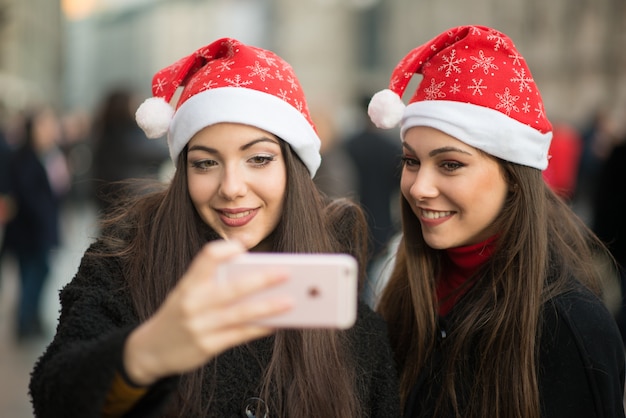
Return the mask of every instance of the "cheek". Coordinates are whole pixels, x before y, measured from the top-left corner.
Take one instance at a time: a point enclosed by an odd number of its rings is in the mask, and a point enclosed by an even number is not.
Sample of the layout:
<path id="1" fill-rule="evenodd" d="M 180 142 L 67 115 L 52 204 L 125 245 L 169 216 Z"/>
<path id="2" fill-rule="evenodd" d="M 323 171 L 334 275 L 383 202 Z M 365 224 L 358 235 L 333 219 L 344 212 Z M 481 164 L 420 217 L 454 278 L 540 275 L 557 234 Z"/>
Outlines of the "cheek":
<path id="1" fill-rule="evenodd" d="M 491 212 L 495 215 L 499 214 L 504 204 L 508 192 L 508 188 L 501 174 L 497 172 L 492 172 L 482 178 L 478 184 L 483 184 L 483 192 L 481 195 L 481 202 L 477 202 L 477 204 L 481 204 L 487 208 L 491 208 Z"/>
<path id="2" fill-rule="evenodd" d="M 195 206 L 207 202 L 215 192 L 216 188 L 213 181 L 206 176 L 196 176 L 192 175 L 188 177 L 188 189 L 190 197 L 193 202 Z"/>

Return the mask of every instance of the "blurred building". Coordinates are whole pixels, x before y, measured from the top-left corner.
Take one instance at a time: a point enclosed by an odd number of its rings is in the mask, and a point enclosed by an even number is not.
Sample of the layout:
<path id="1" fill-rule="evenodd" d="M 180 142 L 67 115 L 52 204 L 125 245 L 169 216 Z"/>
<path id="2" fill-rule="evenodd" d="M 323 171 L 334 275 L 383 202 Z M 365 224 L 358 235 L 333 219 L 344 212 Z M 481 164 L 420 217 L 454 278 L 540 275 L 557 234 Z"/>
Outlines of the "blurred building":
<path id="1" fill-rule="evenodd" d="M 148 96 L 151 74 L 174 60 L 219 37 L 228 36 L 275 50 L 294 66 L 311 102 L 332 103 L 341 117 L 362 91 L 376 91 L 385 86 L 393 66 L 412 48 L 450 27 L 462 24 L 482 24 L 492 26 L 510 35 L 528 62 L 543 93 L 549 117 L 568 122 L 579 122 L 600 106 L 622 110 L 626 102 L 626 55 L 622 52 L 626 41 L 626 2 L 622 0 L 477 0 L 470 2 L 450 0 L 123 0 L 0 0 L 0 91 L 18 104 L 18 97 L 40 96 L 53 99 L 69 109 L 78 108 L 92 109 L 105 92 L 120 85 L 129 86 Z"/>
<path id="2" fill-rule="evenodd" d="M 5 107 L 8 111 L 20 109 L 32 102 L 45 102 L 55 105 L 60 105 L 62 87 L 59 82 L 63 70 L 62 47 L 62 17 L 59 2 L 47 0 L 0 0 L 0 106 Z"/>

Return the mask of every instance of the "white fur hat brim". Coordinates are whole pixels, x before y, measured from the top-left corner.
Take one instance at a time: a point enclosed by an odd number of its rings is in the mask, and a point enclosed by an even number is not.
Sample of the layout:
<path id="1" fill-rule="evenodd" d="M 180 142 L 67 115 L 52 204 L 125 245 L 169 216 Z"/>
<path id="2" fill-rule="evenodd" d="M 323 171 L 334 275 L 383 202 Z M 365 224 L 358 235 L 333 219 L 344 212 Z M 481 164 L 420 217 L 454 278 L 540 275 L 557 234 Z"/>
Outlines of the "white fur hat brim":
<path id="1" fill-rule="evenodd" d="M 175 164 L 180 153 L 193 136 L 205 127 L 223 122 L 238 123 L 253 126 L 271 133 L 288 143 L 304 163 L 313 178 L 321 163 L 320 148 L 321 142 L 316 132 L 300 111 L 288 103 L 274 95 L 261 92 L 256 90 L 237 87 L 223 87 L 203 91 L 186 100 L 176 111 L 169 127 L 168 136 L 170 155 Z"/>

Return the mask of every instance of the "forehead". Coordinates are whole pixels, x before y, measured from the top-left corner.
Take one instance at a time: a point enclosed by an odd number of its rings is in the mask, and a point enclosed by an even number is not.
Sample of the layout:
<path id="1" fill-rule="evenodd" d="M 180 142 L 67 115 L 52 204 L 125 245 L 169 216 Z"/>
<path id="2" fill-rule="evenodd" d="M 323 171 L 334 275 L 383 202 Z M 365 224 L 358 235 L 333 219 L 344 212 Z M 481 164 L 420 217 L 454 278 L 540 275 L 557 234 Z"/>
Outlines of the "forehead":
<path id="1" fill-rule="evenodd" d="M 277 137 L 269 132 L 253 126 L 235 123 L 218 123 L 204 128 L 195 134 L 189 142 L 190 147 L 197 144 L 205 144 L 209 143 L 214 147 L 224 147 L 241 145 L 251 141 L 260 140 L 264 143 L 268 143 L 272 142 L 278 144 L 279 142 Z"/>
<path id="2" fill-rule="evenodd" d="M 452 136 L 434 128 L 423 126 L 417 126 L 409 129 L 405 134 L 403 142 L 403 147 L 413 151 L 422 150 L 427 150 L 435 148 L 450 147 L 475 155 L 481 153 L 481 151 L 467 144 Z"/>

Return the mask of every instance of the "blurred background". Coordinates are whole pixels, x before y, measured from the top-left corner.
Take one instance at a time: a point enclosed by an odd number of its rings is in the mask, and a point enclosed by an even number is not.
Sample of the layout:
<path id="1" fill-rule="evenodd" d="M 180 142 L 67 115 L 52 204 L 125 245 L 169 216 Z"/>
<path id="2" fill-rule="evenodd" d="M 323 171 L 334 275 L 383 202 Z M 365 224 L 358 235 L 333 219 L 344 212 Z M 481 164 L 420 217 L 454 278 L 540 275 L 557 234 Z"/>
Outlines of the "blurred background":
<path id="1" fill-rule="evenodd" d="M 165 141 L 147 141 L 133 124 L 133 113 L 139 103 L 149 96 L 153 73 L 219 37 L 228 37 L 273 50 L 293 65 L 306 93 L 323 141 L 324 160 L 316 181 L 330 195 L 346 195 L 362 201 L 371 220 L 373 256 L 382 253 L 397 231 L 397 133 L 381 132 L 368 126 L 364 107 L 372 93 L 386 87 L 392 69 L 409 50 L 455 25 L 476 24 L 491 26 L 510 36 L 528 63 L 543 96 L 547 113 L 555 127 L 553 163 L 545 178 L 594 229 L 600 212 L 614 234 L 618 229 L 605 210 L 623 207 L 618 199 L 626 195 L 624 169 L 611 171 L 609 179 L 602 177 L 607 161 L 614 167 L 626 167 L 626 163 L 613 163 L 626 131 L 626 1 L 620 0 L 381 0 L 119 0 L 0 0 L 0 144 L 3 154 L 0 164 L 0 243 L 5 237 L 5 226 L 17 215 L 5 185 L 14 175 L 5 171 L 10 152 L 24 144 L 26 122 L 35 110 L 52 109 L 57 125 L 52 129 L 54 146 L 46 148 L 46 155 L 56 155 L 44 164 L 54 202 L 49 211 L 57 211 L 58 242 L 50 247 L 49 274 L 41 278 L 41 321 L 32 332 L 16 330 L 16 308 L 20 287 L 19 259 L 11 253 L 3 254 L 0 270 L 0 417 L 32 417 L 27 391 L 28 373 L 53 334 L 58 312 L 58 290 L 73 277 L 85 247 L 97 234 L 96 218 L 109 204 L 98 196 L 110 181 L 131 177 L 154 177 L 166 180 L 170 169 Z M 622 290 L 618 281 L 612 285 L 607 302 L 619 316 Z M 366 138 L 379 137 L 365 159 L 362 155 Z M 369 270 L 373 276 L 381 267 L 373 264 Z M 599 196 L 601 188 L 614 197 Z"/>

